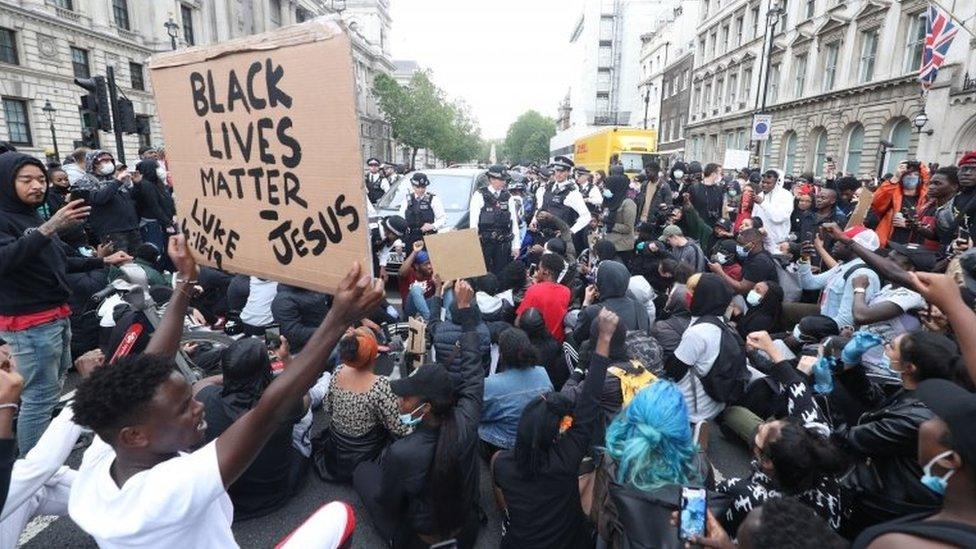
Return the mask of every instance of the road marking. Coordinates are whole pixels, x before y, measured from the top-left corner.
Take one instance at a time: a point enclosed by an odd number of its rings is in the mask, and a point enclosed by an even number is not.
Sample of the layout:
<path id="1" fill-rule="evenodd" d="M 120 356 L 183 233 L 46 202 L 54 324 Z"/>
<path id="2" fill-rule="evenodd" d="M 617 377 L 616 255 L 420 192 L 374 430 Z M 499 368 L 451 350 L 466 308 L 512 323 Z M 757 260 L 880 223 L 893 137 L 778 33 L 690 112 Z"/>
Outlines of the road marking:
<path id="1" fill-rule="evenodd" d="M 60 518 L 55 515 L 37 516 L 29 522 L 22 532 L 18 541 L 18 546 L 22 546 L 28 542 Z"/>

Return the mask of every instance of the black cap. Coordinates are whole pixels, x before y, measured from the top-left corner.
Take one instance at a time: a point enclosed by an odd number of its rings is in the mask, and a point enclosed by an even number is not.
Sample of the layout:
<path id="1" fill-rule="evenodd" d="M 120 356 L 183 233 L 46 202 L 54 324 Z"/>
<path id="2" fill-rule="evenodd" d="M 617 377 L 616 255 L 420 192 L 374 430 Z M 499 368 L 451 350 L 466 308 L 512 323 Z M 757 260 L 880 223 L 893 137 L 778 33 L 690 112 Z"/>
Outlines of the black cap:
<path id="1" fill-rule="evenodd" d="M 976 431 L 973 427 L 976 422 L 976 396 L 953 382 L 943 379 L 928 379 L 920 383 L 916 391 L 916 396 L 941 419 L 947 424 L 951 435 L 953 449 L 962 456 L 965 462 L 972 468 L 976 468 Z"/>
<path id="2" fill-rule="evenodd" d="M 369 166 L 376 165 L 374 166 L 378 166 L 382 163 L 381 162 L 378 158 L 372 157 L 367 160 L 366 164 Z"/>
<path id="3" fill-rule="evenodd" d="M 727 219 L 720 219 L 715 223 L 715 227 L 720 227 L 726 231 L 730 232 L 734 229 L 731 221 Z"/>
<path id="4" fill-rule="evenodd" d="M 416 396 L 426 401 L 443 402 L 448 402 L 454 397 L 454 388 L 450 376 L 444 367 L 436 364 L 425 364 L 416 370 L 411 376 L 391 381 L 390 385 L 393 393 L 398 396 Z"/>
<path id="5" fill-rule="evenodd" d="M 565 156 L 556 156 L 552 164 L 551 165 L 553 169 L 559 169 L 568 170 L 572 169 L 575 165 L 572 160 Z"/>
<path id="6" fill-rule="evenodd" d="M 494 164 L 488 168 L 486 173 L 489 178 L 499 179 L 507 181 L 510 177 L 507 170 L 504 165 L 498 164 Z"/>
<path id="7" fill-rule="evenodd" d="M 895 252 L 906 257 L 914 266 L 917 271 L 930 272 L 934 267 L 937 261 L 935 253 L 920 247 L 916 244 L 902 244 L 895 242 L 889 242 L 889 247 Z"/>
<path id="8" fill-rule="evenodd" d="M 423 172 L 417 172 L 412 175 L 411 179 L 411 183 L 415 185 L 426 187 L 430 183 L 428 178 Z"/>

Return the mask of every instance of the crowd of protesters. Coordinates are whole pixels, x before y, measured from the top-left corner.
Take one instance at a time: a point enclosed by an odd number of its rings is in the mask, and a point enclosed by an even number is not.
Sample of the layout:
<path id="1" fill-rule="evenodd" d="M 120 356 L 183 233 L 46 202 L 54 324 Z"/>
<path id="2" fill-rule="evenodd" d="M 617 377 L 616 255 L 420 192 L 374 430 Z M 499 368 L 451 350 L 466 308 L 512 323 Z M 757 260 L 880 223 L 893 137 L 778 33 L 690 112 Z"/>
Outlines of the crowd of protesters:
<path id="1" fill-rule="evenodd" d="M 104 151 L 76 151 L 59 166 L 7 149 L 0 156 L 0 545 L 11 548 L 35 515 L 68 515 L 102 547 L 235 547 L 231 524 L 272 514 L 305 486 L 308 474 L 353 487 L 359 500 L 327 503 L 281 543 L 285 547 L 353 545 L 357 517 L 393 547 L 473 547 L 486 526 L 486 505 L 501 511 L 503 547 L 715 547 L 976 546 L 976 255 L 969 228 L 976 215 L 976 152 L 965 153 L 953 167 L 907 159 L 879 181 L 839 173 L 828 163 L 821 174 L 800 174 L 678 161 L 632 173 L 617 164 L 592 172 L 559 155 L 548 166 L 489 166 L 471 198 L 469 223 L 478 233 L 488 274 L 468 280 L 443 280 L 432 263 L 423 238 L 445 228 L 443 207 L 422 172 L 400 177 L 394 165 L 369 159 L 363 198 L 374 204 L 397 184 L 412 187 L 395 216 L 372 220 L 374 267 L 353 264 L 334 295 L 197 266 L 177 228 L 174 188 L 163 151 L 143 150 L 133 171 Z M 119 280 L 150 295 L 164 313 L 153 323 L 132 303 L 91 304 L 102 289 Z M 743 446 L 752 457 L 750 474 L 739 477 L 715 467 L 708 443 L 719 436 Z M 682 489 L 706 490 L 705 530 L 682 540 Z M 390 328 L 411 318 L 422 321 L 425 335 L 404 350 Z M 224 347 L 180 341 L 189 326 L 229 335 Z M 69 403 L 61 403 L 62 383 L 72 365 L 82 379 Z M 77 470 L 64 463 L 88 430 L 94 433 Z M 204 375 L 193 377 L 177 365 L 187 355 Z M 384 288 L 395 281 L 401 299 L 390 301 Z"/>

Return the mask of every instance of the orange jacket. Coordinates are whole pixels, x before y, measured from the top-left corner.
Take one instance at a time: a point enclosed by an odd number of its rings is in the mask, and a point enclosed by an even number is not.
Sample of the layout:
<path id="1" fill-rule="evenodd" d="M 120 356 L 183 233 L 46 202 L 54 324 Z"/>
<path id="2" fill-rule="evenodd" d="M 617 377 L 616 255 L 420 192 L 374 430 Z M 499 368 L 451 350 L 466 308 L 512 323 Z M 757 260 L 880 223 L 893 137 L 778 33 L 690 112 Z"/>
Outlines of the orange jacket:
<path id="1" fill-rule="evenodd" d="M 878 217 L 879 221 L 876 231 L 882 247 L 886 246 L 894 230 L 893 221 L 894 215 L 902 209 L 903 191 L 901 184 L 886 180 L 874 193 L 871 208 Z M 927 165 L 922 163 L 920 169 L 920 181 L 917 190 L 917 205 L 922 206 L 925 201 L 930 173 Z"/>

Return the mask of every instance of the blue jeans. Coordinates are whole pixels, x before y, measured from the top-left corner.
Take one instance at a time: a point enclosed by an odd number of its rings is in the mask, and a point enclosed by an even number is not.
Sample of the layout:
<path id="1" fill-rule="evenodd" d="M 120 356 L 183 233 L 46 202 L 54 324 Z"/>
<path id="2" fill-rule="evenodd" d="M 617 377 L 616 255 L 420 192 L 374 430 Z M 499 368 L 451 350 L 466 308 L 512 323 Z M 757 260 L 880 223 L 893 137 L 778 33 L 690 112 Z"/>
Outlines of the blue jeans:
<path id="1" fill-rule="evenodd" d="M 10 332 L 0 331 L 0 337 L 10 344 L 12 354 L 17 370 L 24 377 L 24 386 L 21 396 L 21 406 L 17 423 L 17 439 L 21 458 L 35 445 L 51 421 L 53 411 L 59 399 L 64 377 L 71 364 L 70 344 L 71 334 L 69 319 L 65 318 L 20 331 Z"/>
<path id="2" fill-rule="evenodd" d="M 418 315 L 422 317 L 426 322 L 430 322 L 430 312 L 428 304 L 424 295 L 423 286 L 417 285 L 410 288 L 406 300 L 403 304 L 404 314 L 408 318 Z"/>

